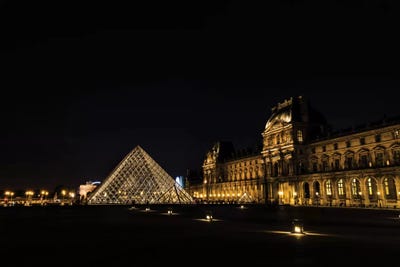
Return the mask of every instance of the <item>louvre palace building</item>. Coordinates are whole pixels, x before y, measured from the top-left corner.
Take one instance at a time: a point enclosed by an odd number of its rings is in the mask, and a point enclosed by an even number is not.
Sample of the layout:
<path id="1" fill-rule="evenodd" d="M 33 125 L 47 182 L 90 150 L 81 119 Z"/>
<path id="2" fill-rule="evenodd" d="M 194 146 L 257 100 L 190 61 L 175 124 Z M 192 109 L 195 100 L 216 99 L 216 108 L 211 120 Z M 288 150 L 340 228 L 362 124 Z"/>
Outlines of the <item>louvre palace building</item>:
<path id="1" fill-rule="evenodd" d="M 285 100 L 274 107 L 262 133 L 262 145 L 255 151 L 242 151 L 238 153 L 230 142 L 217 142 L 206 155 L 203 165 L 203 183 L 190 186 L 190 193 L 197 201 L 205 203 L 263 203 L 272 204 L 342 206 L 367 207 L 384 207 L 395 208 L 400 206 L 400 122 L 393 119 L 388 119 L 355 127 L 337 132 L 331 131 L 324 116 L 312 107 L 304 97 L 298 96 Z"/>

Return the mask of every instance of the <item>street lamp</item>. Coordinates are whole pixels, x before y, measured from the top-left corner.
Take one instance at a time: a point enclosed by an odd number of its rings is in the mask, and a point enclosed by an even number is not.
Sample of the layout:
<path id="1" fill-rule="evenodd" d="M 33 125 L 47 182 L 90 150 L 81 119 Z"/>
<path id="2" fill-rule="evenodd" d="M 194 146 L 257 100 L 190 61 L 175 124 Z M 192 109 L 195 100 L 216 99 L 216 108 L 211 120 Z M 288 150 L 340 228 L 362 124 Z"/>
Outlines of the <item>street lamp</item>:
<path id="1" fill-rule="evenodd" d="M 14 192 L 10 191 L 5 191 L 4 195 L 5 193 L 5 197 L 6 196 L 10 198 L 10 205 L 12 205 L 12 198 L 14 194 Z"/>
<path id="2" fill-rule="evenodd" d="M 71 203 L 71 206 L 75 197 L 75 193 L 73 192 L 69 192 L 69 196 L 71 199 L 70 205 Z"/>
<path id="3" fill-rule="evenodd" d="M 45 201 L 46 203 L 46 199 L 48 195 L 48 191 L 44 190 L 41 190 L 41 195 L 42 205 L 43 205 Z"/>
<path id="4" fill-rule="evenodd" d="M 27 190 L 25 193 L 26 197 L 26 201 L 25 205 L 28 206 L 30 205 L 29 200 L 31 200 L 31 199 L 34 194 L 34 192 L 30 190 Z"/>
<path id="5" fill-rule="evenodd" d="M 61 205 L 64 205 L 64 200 L 65 196 L 67 193 L 67 191 L 63 189 L 64 190 L 61 190 L 62 199 L 61 200 Z"/>

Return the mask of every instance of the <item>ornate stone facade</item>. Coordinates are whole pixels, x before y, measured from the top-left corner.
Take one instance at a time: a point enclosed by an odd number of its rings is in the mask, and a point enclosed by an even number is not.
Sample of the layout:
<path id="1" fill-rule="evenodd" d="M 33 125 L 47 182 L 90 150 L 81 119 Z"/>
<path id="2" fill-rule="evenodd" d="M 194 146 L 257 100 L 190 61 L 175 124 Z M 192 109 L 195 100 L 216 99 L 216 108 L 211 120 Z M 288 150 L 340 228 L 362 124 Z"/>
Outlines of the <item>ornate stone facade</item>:
<path id="1" fill-rule="evenodd" d="M 191 192 L 196 199 L 209 203 L 234 203 L 241 202 L 316 205 L 394 207 L 400 207 L 400 121 L 383 120 L 379 123 L 352 128 L 344 132 L 333 133 L 329 128 L 325 118 L 308 103 L 302 96 L 290 98 L 272 108 L 272 113 L 262 133 L 263 148 L 254 152 L 237 154 L 230 143 L 217 142 L 207 154 L 203 166 L 203 184 L 191 187 Z"/>

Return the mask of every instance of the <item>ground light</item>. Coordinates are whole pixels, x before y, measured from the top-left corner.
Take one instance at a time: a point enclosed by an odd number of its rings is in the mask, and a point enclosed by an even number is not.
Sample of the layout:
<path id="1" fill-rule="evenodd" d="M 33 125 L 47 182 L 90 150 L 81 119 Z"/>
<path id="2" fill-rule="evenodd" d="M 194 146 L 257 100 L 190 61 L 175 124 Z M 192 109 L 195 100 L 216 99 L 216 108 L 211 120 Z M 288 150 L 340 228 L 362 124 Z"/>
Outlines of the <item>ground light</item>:
<path id="1" fill-rule="evenodd" d="M 294 234 L 304 234 L 304 225 L 302 220 L 298 219 L 294 219 L 292 222 L 292 226 L 291 233 Z"/>
<path id="2" fill-rule="evenodd" d="M 206 219 L 208 222 L 212 222 L 213 220 L 213 216 L 211 211 L 207 211 L 206 214 Z"/>
<path id="3" fill-rule="evenodd" d="M 167 211 L 168 216 L 169 215 L 172 215 L 173 213 L 172 207 L 171 209 L 170 207 Z"/>

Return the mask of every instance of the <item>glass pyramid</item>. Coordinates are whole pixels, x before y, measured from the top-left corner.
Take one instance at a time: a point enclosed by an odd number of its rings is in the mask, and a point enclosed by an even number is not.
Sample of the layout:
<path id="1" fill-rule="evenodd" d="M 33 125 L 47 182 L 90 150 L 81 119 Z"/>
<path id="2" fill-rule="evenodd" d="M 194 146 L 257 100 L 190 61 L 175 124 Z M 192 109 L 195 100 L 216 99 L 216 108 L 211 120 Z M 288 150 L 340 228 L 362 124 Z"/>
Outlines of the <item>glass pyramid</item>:
<path id="1" fill-rule="evenodd" d="M 253 200 L 251 196 L 245 192 L 240 198 L 239 197 L 238 203 L 251 203 Z"/>
<path id="2" fill-rule="evenodd" d="M 193 203 L 192 197 L 145 152 L 140 146 L 136 146 L 117 166 L 104 181 L 88 198 L 88 204 L 170 204 L 188 204 Z"/>

